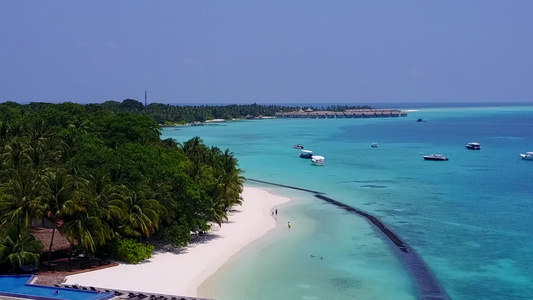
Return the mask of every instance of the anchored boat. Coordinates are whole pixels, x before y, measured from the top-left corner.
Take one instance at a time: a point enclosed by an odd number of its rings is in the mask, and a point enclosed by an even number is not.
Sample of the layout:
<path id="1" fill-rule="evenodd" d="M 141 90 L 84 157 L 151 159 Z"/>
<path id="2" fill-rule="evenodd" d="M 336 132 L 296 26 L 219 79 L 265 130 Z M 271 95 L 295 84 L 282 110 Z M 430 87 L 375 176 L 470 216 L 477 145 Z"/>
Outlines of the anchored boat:
<path id="1" fill-rule="evenodd" d="M 432 154 L 424 156 L 423 155 L 424 160 L 444 161 L 446 161 L 449 159 L 444 156 L 445 155 L 439 154 Z"/>
<path id="2" fill-rule="evenodd" d="M 524 154 L 518 154 L 520 155 L 522 159 L 529 160 L 533 160 L 533 152 L 527 152 Z"/>
<path id="3" fill-rule="evenodd" d="M 325 158 L 322 156 L 312 156 L 312 160 L 311 160 L 314 165 L 325 165 Z"/>
<path id="4" fill-rule="evenodd" d="M 480 143 L 475 142 L 471 142 L 467 144 L 464 146 L 468 149 L 473 150 L 481 150 L 481 146 Z"/>
<path id="5" fill-rule="evenodd" d="M 299 156 L 300 154 L 300 158 L 304 158 L 311 159 L 313 155 L 313 152 L 310 150 L 301 150 Z"/>

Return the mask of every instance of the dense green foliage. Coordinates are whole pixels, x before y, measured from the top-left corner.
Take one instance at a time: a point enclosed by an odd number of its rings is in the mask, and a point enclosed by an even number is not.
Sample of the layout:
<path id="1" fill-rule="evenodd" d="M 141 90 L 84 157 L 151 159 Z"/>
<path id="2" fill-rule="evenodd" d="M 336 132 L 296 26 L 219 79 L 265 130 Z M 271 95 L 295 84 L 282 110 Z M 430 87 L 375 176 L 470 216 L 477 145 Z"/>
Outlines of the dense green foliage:
<path id="1" fill-rule="evenodd" d="M 128 263 L 137 264 L 142 261 L 150 258 L 153 251 L 155 247 L 152 245 L 146 245 L 136 241 L 129 239 L 123 239 L 123 240 L 110 243 L 109 247 L 109 254 L 113 257 Z"/>
<path id="2" fill-rule="evenodd" d="M 152 103 L 146 106 L 136 100 L 130 99 L 126 99 L 122 102 L 112 101 L 106 101 L 100 105 L 94 104 L 84 106 L 90 110 L 100 110 L 104 109 L 115 113 L 128 112 L 134 114 L 142 114 L 150 116 L 159 124 L 182 124 L 196 122 L 203 122 L 207 120 L 218 119 L 232 120 L 233 119 L 242 119 L 247 116 L 258 117 L 273 117 L 278 112 L 292 112 L 297 110 L 310 108 L 314 110 L 322 110 L 342 112 L 348 109 L 368 109 L 372 107 L 365 105 L 360 106 L 348 105 L 308 106 L 301 107 L 297 106 L 267 105 L 256 104 L 226 105 L 201 105 L 197 106 L 185 105 L 175 105 L 156 103 Z M 36 110 L 42 110 L 54 105 L 49 103 L 32 102 L 27 107 Z M 113 129 L 117 126 L 128 126 L 128 124 L 109 124 L 109 128 Z M 5 103 L 12 106 L 18 104 L 12 103 Z M 134 118 L 129 120 L 135 120 Z"/>
<path id="3" fill-rule="evenodd" d="M 145 107 L 140 102 L 130 99 L 126 99 L 121 103 L 113 101 L 104 102 L 102 106 L 116 112 L 121 112 L 144 113 L 154 118 L 159 124 L 172 123 L 182 123 L 201 122 L 212 119 L 223 119 L 227 120 L 244 118 L 249 115 L 255 117 L 264 116 L 274 116 L 276 112 L 291 112 L 302 108 L 298 106 L 262 105 L 258 104 L 240 105 L 232 105 L 216 106 L 212 105 L 190 106 L 179 106 L 156 103 L 152 103 Z M 334 105 L 325 107 L 310 107 L 314 110 L 345 111 L 346 109 L 371 108 L 368 106 L 359 106 Z"/>
<path id="4" fill-rule="evenodd" d="M 94 252 L 110 242 L 119 242 L 124 239 L 147 240 L 151 238 L 163 238 L 178 246 L 186 245 L 190 238 L 190 232 L 207 231 L 210 222 L 220 223 L 227 218 L 226 212 L 232 206 L 240 203 L 243 180 L 237 161 L 229 150 L 223 151 L 215 147 L 208 148 L 199 137 L 181 144 L 169 139 L 160 141 L 160 127 L 154 119 L 144 113 L 140 113 L 144 108 L 135 101 L 125 101 L 118 106 L 132 112 L 115 112 L 101 105 L 57 104 L 32 103 L 26 106 L 10 102 L 0 104 L 0 231 L 4 236 L 12 224 L 19 224 L 22 231 L 27 232 L 32 222 L 44 218 L 61 225 L 54 228 L 67 237 L 69 241 L 87 252 Z"/>

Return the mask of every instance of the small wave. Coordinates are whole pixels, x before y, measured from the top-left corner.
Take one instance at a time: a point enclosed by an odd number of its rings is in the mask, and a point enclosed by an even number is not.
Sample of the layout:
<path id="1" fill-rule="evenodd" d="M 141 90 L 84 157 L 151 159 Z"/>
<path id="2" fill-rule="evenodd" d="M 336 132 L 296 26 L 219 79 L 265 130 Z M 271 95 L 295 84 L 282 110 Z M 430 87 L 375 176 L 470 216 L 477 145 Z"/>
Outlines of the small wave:
<path id="1" fill-rule="evenodd" d="M 374 185 L 371 184 L 367 185 L 361 185 L 361 187 L 370 188 L 387 188 L 387 186 L 383 185 Z"/>

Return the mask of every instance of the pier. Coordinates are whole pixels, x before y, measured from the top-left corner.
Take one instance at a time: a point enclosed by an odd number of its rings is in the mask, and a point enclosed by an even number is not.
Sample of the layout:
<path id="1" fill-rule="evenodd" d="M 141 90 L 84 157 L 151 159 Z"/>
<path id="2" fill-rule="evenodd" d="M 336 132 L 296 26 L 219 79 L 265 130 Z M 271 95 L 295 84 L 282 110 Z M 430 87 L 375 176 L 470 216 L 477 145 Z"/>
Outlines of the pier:
<path id="1" fill-rule="evenodd" d="M 350 118 L 379 118 L 402 117 L 407 117 L 408 113 L 407 111 L 401 111 L 397 109 L 355 109 L 347 110 L 343 112 L 327 111 L 314 111 L 311 109 L 303 110 L 302 109 L 292 112 L 279 112 L 275 113 L 275 118 L 293 118 L 316 119 L 327 119 Z"/>
<path id="2" fill-rule="evenodd" d="M 324 193 L 314 191 L 286 185 L 252 179 L 247 179 L 248 181 L 260 183 L 313 193 L 316 198 L 320 199 L 336 206 L 356 215 L 363 217 L 376 227 L 391 243 L 392 249 L 393 248 L 402 262 L 410 272 L 413 279 L 416 285 L 418 293 L 418 299 L 423 300 L 450 300 L 449 296 L 440 284 L 429 268 L 419 255 L 411 247 L 383 222 L 374 216 L 361 210 L 325 196 Z"/>

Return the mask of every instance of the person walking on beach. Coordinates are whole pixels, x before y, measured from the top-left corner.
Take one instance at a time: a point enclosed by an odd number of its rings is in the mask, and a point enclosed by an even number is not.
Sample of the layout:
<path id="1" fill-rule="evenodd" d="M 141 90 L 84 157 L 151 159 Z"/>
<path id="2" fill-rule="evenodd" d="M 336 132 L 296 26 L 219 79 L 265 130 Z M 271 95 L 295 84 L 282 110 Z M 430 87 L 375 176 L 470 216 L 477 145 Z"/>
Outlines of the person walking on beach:
<path id="1" fill-rule="evenodd" d="M 291 226 L 290 222 L 287 222 L 288 227 L 290 230 Z"/>
<path id="2" fill-rule="evenodd" d="M 275 210 L 275 216 L 276 214 L 276 217 L 278 212 L 276 208 Z"/>

